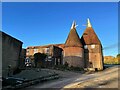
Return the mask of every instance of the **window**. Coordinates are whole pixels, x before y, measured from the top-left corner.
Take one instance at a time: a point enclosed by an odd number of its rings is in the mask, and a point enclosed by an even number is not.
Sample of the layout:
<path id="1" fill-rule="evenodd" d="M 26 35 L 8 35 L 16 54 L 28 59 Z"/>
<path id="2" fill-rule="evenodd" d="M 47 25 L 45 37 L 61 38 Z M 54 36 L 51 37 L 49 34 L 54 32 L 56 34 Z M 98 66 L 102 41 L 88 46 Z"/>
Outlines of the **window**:
<path id="1" fill-rule="evenodd" d="M 95 45 L 91 45 L 91 48 L 95 48 Z"/>
<path id="2" fill-rule="evenodd" d="M 34 54 L 37 53 L 38 53 L 38 49 L 34 49 Z"/>
<path id="3" fill-rule="evenodd" d="M 88 49 L 87 45 L 84 45 L 84 49 Z"/>
<path id="4" fill-rule="evenodd" d="M 49 48 L 45 48 L 45 53 L 49 53 Z"/>

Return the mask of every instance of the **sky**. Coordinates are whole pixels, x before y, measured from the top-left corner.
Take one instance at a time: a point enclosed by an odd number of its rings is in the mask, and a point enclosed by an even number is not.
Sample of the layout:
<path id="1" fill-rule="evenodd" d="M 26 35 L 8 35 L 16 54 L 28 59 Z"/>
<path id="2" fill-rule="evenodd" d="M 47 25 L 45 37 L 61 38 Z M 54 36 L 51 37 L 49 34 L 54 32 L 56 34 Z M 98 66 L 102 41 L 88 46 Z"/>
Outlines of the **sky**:
<path id="1" fill-rule="evenodd" d="M 118 53 L 118 49 L 117 45 L 118 41 L 118 3 L 116 2 L 95 2 L 70 2 L 43 2 L 6 2 L 2 3 L 2 31 L 14 37 L 23 42 L 23 48 L 25 48 L 29 46 L 37 46 L 41 45 L 54 44 L 65 43 L 65 42 L 70 31 L 71 25 L 74 19 L 79 27 L 76 28 L 79 35 L 81 37 L 86 28 L 87 18 L 89 18 L 91 22 L 92 26 L 94 30 L 98 36 L 102 44 L 103 48 L 103 54 L 105 55 L 109 55 L 116 56 Z"/>

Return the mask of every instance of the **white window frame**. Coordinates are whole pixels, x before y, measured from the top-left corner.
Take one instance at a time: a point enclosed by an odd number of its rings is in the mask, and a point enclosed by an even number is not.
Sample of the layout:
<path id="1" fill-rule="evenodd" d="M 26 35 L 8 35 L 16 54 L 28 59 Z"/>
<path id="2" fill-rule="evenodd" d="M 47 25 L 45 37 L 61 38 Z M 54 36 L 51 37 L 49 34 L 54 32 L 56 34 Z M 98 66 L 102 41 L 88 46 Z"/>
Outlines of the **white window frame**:
<path id="1" fill-rule="evenodd" d="M 49 48 L 45 48 L 45 53 L 49 53 L 50 48 L 49 50 Z"/>
<path id="2" fill-rule="evenodd" d="M 84 49 L 88 49 L 88 46 L 86 45 L 84 45 Z"/>
<path id="3" fill-rule="evenodd" d="M 34 49 L 34 54 L 37 53 L 38 53 L 38 49 Z"/>
<path id="4" fill-rule="evenodd" d="M 94 49 L 95 48 L 95 44 L 91 45 L 91 48 Z"/>

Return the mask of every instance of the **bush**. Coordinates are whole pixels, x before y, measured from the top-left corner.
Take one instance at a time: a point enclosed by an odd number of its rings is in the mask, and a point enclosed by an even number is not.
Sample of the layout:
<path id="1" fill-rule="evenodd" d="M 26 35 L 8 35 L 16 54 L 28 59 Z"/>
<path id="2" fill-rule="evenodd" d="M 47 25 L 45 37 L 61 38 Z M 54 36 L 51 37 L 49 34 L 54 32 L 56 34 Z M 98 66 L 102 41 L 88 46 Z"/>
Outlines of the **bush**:
<path id="1" fill-rule="evenodd" d="M 80 71 L 85 69 L 78 67 L 74 67 L 72 66 L 68 68 L 70 69 L 68 70 L 73 71 Z"/>
<path id="2" fill-rule="evenodd" d="M 21 72 L 21 69 L 17 68 L 15 68 L 17 69 L 13 71 L 13 75 L 17 74 Z"/>
<path id="3" fill-rule="evenodd" d="M 36 68 L 39 62 L 39 68 L 40 66 L 41 68 L 42 64 L 45 64 L 45 58 L 48 56 L 46 54 L 42 53 L 35 53 L 34 56 L 34 60 L 35 66 Z"/>
<path id="4" fill-rule="evenodd" d="M 54 68 L 55 69 L 65 71 L 63 70 L 67 70 L 66 69 L 65 65 L 55 65 Z"/>
<path id="5" fill-rule="evenodd" d="M 65 62 L 64 67 L 68 68 L 67 67 L 70 65 L 66 62 Z"/>
<path id="6" fill-rule="evenodd" d="M 80 71 L 85 70 L 83 68 L 70 66 L 70 67 L 66 64 L 62 65 L 56 65 L 55 64 L 54 69 L 65 71 L 63 70 L 76 71 Z"/>
<path id="7" fill-rule="evenodd" d="M 117 57 L 117 58 L 112 59 L 104 61 L 104 64 L 120 64 L 120 58 Z"/>

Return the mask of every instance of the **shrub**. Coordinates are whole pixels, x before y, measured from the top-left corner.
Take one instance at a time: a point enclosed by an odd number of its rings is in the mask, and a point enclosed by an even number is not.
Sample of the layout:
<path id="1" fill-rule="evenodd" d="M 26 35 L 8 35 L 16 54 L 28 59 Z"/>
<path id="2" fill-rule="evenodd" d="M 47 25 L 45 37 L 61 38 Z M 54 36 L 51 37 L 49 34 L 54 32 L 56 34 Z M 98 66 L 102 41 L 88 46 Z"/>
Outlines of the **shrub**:
<path id="1" fill-rule="evenodd" d="M 63 70 L 76 71 L 80 71 L 85 70 L 83 68 L 70 66 L 70 67 L 66 64 L 62 65 L 56 65 L 55 64 L 54 69 L 65 71 Z"/>
<path id="2" fill-rule="evenodd" d="M 13 75 L 17 74 L 21 72 L 21 69 L 17 68 L 15 68 L 17 69 L 13 71 Z"/>
<path id="3" fill-rule="evenodd" d="M 83 68 L 70 66 L 69 69 L 71 71 L 78 71 L 85 70 Z"/>

